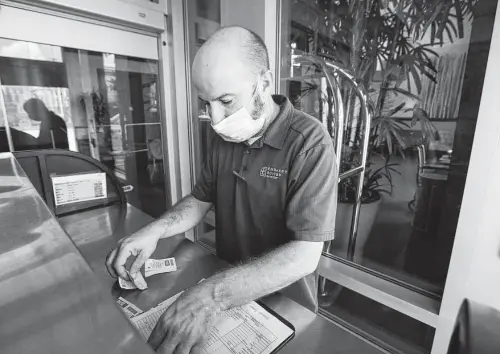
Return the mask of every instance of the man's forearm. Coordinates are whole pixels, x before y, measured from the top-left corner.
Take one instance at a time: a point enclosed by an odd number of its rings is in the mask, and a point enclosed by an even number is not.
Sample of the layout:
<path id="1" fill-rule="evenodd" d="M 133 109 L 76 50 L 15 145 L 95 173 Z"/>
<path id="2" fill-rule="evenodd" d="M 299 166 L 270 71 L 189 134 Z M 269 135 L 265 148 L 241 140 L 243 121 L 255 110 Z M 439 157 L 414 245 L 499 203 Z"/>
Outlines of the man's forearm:
<path id="1" fill-rule="evenodd" d="M 159 235 L 159 238 L 166 238 L 186 232 L 194 227 L 203 219 L 210 208 L 212 204 L 199 201 L 191 195 L 188 195 L 181 200 L 158 219 L 147 226 L 154 235 Z"/>
<path id="2" fill-rule="evenodd" d="M 203 291 L 212 299 L 217 311 L 222 311 L 244 304 L 279 290 L 293 283 L 299 279 L 311 273 L 316 269 L 323 246 L 321 242 L 292 241 L 262 256 L 247 263 L 224 271 L 208 279 L 199 285 Z"/>

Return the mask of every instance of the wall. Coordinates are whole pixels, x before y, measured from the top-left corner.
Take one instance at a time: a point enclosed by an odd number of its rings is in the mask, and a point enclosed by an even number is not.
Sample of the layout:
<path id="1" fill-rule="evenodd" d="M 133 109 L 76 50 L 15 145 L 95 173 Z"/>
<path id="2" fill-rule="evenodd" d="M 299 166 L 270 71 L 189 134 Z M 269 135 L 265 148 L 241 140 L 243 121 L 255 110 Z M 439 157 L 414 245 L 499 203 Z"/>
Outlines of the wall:
<path id="1" fill-rule="evenodd" d="M 242 26 L 251 30 L 261 36 L 268 48 L 271 71 L 276 78 L 276 59 L 277 37 L 277 28 L 276 24 L 277 14 L 277 0 L 221 0 L 221 22 L 222 26 L 228 26 L 235 25 Z"/>

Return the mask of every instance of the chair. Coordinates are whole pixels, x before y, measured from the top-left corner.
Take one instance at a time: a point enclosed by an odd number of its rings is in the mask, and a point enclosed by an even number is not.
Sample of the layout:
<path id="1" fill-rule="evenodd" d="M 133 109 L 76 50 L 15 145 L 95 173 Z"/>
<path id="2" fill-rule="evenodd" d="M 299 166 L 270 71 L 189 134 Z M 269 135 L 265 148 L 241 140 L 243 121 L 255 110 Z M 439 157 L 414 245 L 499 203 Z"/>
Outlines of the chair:
<path id="1" fill-rule="evenodd" d="M 427 158 L 426 146 L 423 144 L 421 144 L 416 147 L 417 151 L 417 168 L 416 181 L 417 187 L 413 198 L 408 204 L 408 206 L 411 211 L 415 211 L 416 204 L 417 200 L 417 193 L 419 189 L 422 185 L 422 181 L 421 176 L 425 171 L 448 170 L 450 166 L 442 164 L 434 164 L 428 163 Z"/>
<path id="2" fill-rule="evenodd" d="M 110 169 L 98 161 L 83 154 L 66 150 L 52 149 L 54 150 L 37 150 L 14 152 L 14 155 L 38 192 L 44 200 L 49 208 L 57 217 L 82 211 L 92 209 L 103 207 L 114 204 L 121 204 L 126 205 L 127 201 L 122 184 L 116 177 Z M 105 198 L 87 201 L 78 202 L 61 205 L 56 205 L 55 201 L 52 181 L 52 177 L 59 176 L 77 175 L 88 173 L 105 173 L 107 194 Z"/>

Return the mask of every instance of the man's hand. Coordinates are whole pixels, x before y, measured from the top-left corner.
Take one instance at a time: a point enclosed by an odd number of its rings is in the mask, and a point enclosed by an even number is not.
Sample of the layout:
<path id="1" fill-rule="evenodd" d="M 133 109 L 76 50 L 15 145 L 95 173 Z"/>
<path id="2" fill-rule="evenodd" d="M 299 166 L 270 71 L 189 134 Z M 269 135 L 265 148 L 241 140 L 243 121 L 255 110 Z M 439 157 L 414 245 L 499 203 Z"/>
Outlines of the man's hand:
<path id="1" fill-rule="evenodd" d="M 137 273 L 143 265 L 150 257 L 156 248 L 159 238 L 156 234 L 147 228 L 145 228 L 130 236 L 119 241 L 117 248 L 111 251 L 106 260 L 106 264 L 109 273 L 113 276 L 118 276 L 125 280 L 130 280 L 126 272 L 125 265 L 129 256 L 135 256 L 136 258 L 130 269 L 130 273 L 133 274 Z"/>
<path id="2" fill-rule="evenodd" d="M 205 346 L 208 336 L 216 318 L 217 308 L 208 289 L 202 284 L 199 285 L 184 292 L 165 312 L 160 318 L 149 339 L 148 342 L 156 352 L 166 354 L 201 354 Z"/>

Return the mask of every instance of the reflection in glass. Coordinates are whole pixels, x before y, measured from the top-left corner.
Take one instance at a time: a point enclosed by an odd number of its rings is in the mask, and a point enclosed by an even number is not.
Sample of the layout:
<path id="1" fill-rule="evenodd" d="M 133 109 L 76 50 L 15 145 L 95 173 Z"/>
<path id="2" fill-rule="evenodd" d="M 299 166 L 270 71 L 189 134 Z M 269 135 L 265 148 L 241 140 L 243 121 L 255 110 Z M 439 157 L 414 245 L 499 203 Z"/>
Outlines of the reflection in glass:
<path id="1" fill-rule="evenodd" d="M 159 216 L 168 205 L 165 181 L 161 120 L 158 93 L 158 65 L 156 61 L 54 46 L 4 39 L 0 39 L 0 72 L 1 84 L 0 151 L 10 151 L 9 140 L 14 151 L 41 149 L 67 149 L 85 154 L 101 162 L 113 171 L 120 180 L 132 190 L 127 193 L 128 202 L 153 216 Z"/>
<path id="2" fill-rule="evenodd" d="M 404 7 L 397 1 L 369 2 L 333 1 L 328 0 L 312 2 L 297 0 L 284 0 L 281 9 L 281 64 L 280 91 L 289 96 L 296 107 L 323 121 L 330 109 L 330 93 L 324 83 L 323 75 L 297 59 L 300 54 L 311 54 L 345 67 L 365 86 L 371 98 L 371 108 L 374 118 L 370 134 L 370 152 L 365 171 L 360 220 L 355 250 L 351 260 L 439 296 L 443 289 L 455 233 L 474 132 L 480 96 L 471 101 L 472 88 L 480 94 L 491 36 L 489 27 L 479 26 L 475 14 L 495 14 L 496 1 L 487 2 L 463 1 L 450 2 L 441 0 L 442 6 L 427 6 L 426 2 L 408 1 Z M 359 164 L 360 119 L 359 102 L 346 84 L 343 97 L 346 120 L 340 170 L 345 171 Z M 353 198 L 356 193 L 356 175 L 339 183 L 339 204 L 335 239 L 330 250 L 335 255 L 346 258 Z"/>

